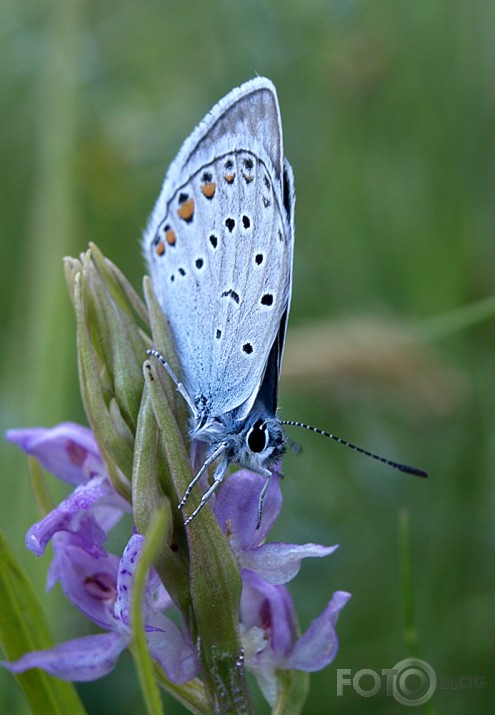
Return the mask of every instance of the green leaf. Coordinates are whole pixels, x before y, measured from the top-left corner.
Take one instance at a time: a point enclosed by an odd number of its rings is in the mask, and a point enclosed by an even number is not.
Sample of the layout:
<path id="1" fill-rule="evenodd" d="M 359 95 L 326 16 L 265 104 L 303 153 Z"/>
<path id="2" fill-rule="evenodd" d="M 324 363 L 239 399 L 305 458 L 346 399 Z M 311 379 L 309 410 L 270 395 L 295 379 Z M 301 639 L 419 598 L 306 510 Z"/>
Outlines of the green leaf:
<path id="1" fill-rule="evenodd" d="M 28 457 L 28 462 L 32 488 L 39 513 L 42 519 L 54 508 L 53 500 L 45 478 L 43 470 L 39 462 L 33 457 Z"/>
<path id="2" fill-rule="evenodd" d="M 148 306 L 154 346 L 161 353 L 177 376 L 181 379 L 181 366 L 176 354 L 173 336 L 169 325 L 154 292 L 152 283 L 149 277 L 145 276 L 143 286 L 147 306 Z M 184 438 L 187 438 L 187 428 L 189 420 L 188 408 L 184 399 L 169 378 L 162 384 L 178 425 L 182 432 Z"/>
<path id="3" fill-rule="evenodd" d="M 126 443 L 118 433 L 115 427 L 115 421 L 111 415 L 105 399 L 104 389 L 101 383 L 101 372 L 91 338 L 86 318 L 87 308 L 85 308 L 87 298 L 82 273 L 74 278 L 74 299 L 77 329 L 78 357 L 81 392 L 87 416 L 99 446 L 100 452 L 106 463 L 112 483 L 117 491 L 130 501 L 131 493 L 130 486 L 124 475 L 131 475 L 132 471 L 133 454 L 132 445 Z"/>
<path id="4" fill-rule="evenodd" d="M 89 244 L 93 258 L 100 271 L 104 277 L 108 287 L 114 297 L 119 303 L 122 309 L 131 314 L 130 307 L 139 316 L 145 325 L 149 325 L 149 320 L 147 311 L 143 302 L 126 277 L 114 263 L 105 257 L 95 243 L 91 242 Z"/>
<path id="5" fill-rule="evenodd" d="M 175 684 L 167 678 L 163 670 L 155 663 L 155 673 L 157 680 L 163 688 L 167 690 L 173 697 L 181 703 L 194 715 L 211 715 L 212 711 L 205 693 L 205 689 L 203 684 L 199 678 L 195 678 L 183 684 L 179 685 Z"/>
<path id="6" fill-rule="evenodd" d="M 161 453 L 163 449 L 161 436 L 158 431 L 147 385 L 145 385 L 137 426 L 132 483 L 132 499 L 134 520 L 139 533 L 145 533 L 151 524 L 155 512 L 161 507 L 167 510 L 168 522 L 162 547 L 155 560 L 155 567 L 162 581 L 187 621 L 192 609 L 189 587 L 189 578 L 187 544 L 182 523 L 182 517 L 177 508 L 177 498 L 166 461 Z M 166 489 L 162 489 L 162 481 Z"/>
<path id="7" fill-rule="evenodd" d="M 53 642 L 43 612 L 28 578 L 12 553 L 2 533 L 0 531 L 0 637 L 7 660 L 14 661 L 27 652 L 53 647 Z M 32 712 L 36 715 L 82 715 L 86 712 L 73 685 L 55 678 L 36 668 L 21 674 L 14 676 L 30 705 Z"/>
<path id="8" fill-rule="evenodd" d="M 241 581 L 239 571 L 233 554 L 211 510 L 206 506 L 186 528 L 189 547 L 192 601 L 195 620 L 189 619 L 188 624 L 193 641 L 198 635 L 205 683 L 214 712 L 229 713 L 243 712 L 247 714 L 253 712 L 252 706 L 240 658 L 241 650 L 238 627 Z M 192 478 L 192 473 L 186 447 L 180 430 L 158 376 L 150 363 L 145 362 L 144 373 L 158 426 L 161 431 L 171 474 L 178 494 L 183 494 Z M 187 517 L 199 502 L 199 490 L 194 490 L 183 513 Z"/>
<path id="9" fill-rule="evenodd" d="M 277 673 L 278 696 L 277 701 L 272 711 L 272 715 L 298 715 L 302 712 L 309 690 L 309 673 L 297 670 L 279 670 Z"/>

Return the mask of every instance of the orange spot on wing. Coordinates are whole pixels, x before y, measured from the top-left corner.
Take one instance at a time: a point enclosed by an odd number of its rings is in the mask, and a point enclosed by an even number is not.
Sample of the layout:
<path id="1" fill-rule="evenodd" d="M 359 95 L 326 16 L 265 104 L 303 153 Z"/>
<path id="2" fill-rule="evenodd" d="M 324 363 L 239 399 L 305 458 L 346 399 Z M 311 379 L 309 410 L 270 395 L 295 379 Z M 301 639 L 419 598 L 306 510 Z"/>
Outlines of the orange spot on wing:
<path id="1" fill-rule="evenodd" d="M 156 247 L 155 251 L 158 256 L 162 256 L 164 254 L 165 250 L 165 245 L 163 241 L 160 241 L 160 242 Z"/>
<path id="2" fill-rule="evenodd" d="M 201 186 L 201 190 L 203 194 L 206 198 L 210 199 L 214 196 L 216 189 L 216 183 L 214 182 L 208 182 L 210 183 L 206 183 Z"/>
<path id="3" fill-rule="evenodd" d="M 232 184 L 235 178 L 235 173 L 231 173 L 233 174 L 225 174 L 224 176 L 225 180 L 228 184 Z"/>
<path id="4" fill-rule="evenodd" d="M 170 229 L 165 233 L 165 238 L 168 244 L 171 245 L 175 245 L 176 241 L 176 236 L 175 232 L 171 229 Z"/>
<path id="5" fill-rule="evenodd" d="M 177 211 L 180 218 L 186 221 L 191 221 L 194 213 L 194 199 L 190 198 L 183 203 Z"/>

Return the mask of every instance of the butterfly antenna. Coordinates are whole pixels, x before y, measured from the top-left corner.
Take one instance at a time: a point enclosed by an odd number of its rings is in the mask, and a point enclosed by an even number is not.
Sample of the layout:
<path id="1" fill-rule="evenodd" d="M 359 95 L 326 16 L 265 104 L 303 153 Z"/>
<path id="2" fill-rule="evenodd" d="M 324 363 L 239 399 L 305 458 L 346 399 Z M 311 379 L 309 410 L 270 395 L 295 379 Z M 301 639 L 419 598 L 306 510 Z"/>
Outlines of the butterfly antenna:
<path id="1" fill-rule="evenodd" d="M 335 435 L 304 423 L 288 420 L 282 420 L 280 424 L 287 426 L 293 426 L 305 429 L 326 437 L 335 441 L 344 446 L 364 455 L 374 459 L 402 472 L 427 479 L 428 473 L 415 467 L 410 466 L 391 460 L 371 452 L 353 444 Z"/>

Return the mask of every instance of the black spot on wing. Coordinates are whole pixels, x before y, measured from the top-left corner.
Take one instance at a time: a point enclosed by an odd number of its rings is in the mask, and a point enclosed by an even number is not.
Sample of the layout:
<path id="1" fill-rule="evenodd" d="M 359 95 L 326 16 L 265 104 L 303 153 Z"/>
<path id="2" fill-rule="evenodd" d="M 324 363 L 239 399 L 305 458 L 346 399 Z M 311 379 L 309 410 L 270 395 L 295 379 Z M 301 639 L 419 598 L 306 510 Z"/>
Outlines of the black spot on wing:
<path id="1" fill-rule="evenodd" d="M 230 290 L 223 291 L 221 295 L 221 297 L 229 297 L 237 304 L 241 303 L 240 302 L 240 298 L 239 294 L 232 289 L 228 289 Z"/>

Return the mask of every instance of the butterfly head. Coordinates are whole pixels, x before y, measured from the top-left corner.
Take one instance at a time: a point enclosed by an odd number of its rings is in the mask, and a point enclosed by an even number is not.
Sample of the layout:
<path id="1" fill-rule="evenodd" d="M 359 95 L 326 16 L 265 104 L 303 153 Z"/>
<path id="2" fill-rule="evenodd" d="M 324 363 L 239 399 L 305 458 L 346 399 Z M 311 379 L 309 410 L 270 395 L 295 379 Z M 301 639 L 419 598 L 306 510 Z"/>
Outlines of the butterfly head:
<path id="1" fill-rule="evenodd" d="M 275 463 L 279 461 L 285 451 L 285 435 L 278 419 L 271 417 L 260 417 L 254 421 L 250 421 L 242 433 L 242 440 L 238 445 L 237 453 L 233 460 L 258 472 L 272 468 Z"/>
<path id="2" fill-rule="evenodd" d="M 205 424 L 193 426 L 190 432 L 191 438 L 207 443 L 211 454 L 217 453 L 219 447 L 223 446 L 222 452 L 225 462 L 229 464 L 235 463 L 267 476 L 272 467 L 279 461 L 285 451 L 286 436 L 279 420 L 272 415 L 258 414 L 250 415 L 243 421 L 236 420 L 230 415 L 210 420 Z"/>

